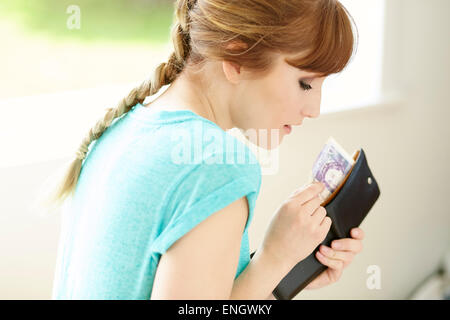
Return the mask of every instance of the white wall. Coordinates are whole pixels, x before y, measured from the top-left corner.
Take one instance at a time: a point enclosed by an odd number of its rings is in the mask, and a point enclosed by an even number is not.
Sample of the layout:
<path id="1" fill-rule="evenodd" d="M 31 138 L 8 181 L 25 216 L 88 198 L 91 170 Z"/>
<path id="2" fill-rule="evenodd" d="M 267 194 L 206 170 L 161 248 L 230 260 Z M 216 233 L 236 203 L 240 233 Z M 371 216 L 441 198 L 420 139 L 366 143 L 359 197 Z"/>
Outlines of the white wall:
<path id="1" fill-rule="evenodd" d="M 450 146 L 448 140 L 450 133 L 448 122 L 450 118 L 450 46 L 449 39 L 450 21 L 446 15 L 450 10 L 450 1 L 393 0 L 388 3 L 385 55 L 386 63 L 384 67 L 386 74 L 383 85 L 389 94 L 403 93 L 404 101 L 365 109 L 324 115 L 295 130 L 281 146 L 280 172 L 277 176 L 265 176 L 250 237 L 251 245 L 255 250 L 263 237 L 263 231 L 272 213 L 286 196 L 307 178 L 307 173 L 326 139 L 331 134 L 351 152 L 361 146 L 365 151 L 371 168 L 380 185 L 381 196 L 361 226 L 366 233 L 363 250 L 345 270 L 340 281 L 326 288 L 314 291 L 302 291 L 296 299 L 405 299 L 420 282 L 436 269 L 445 250 L 450 249 L 450 211 L 445 204 L 448 190 L 447 182 L 450 178 Z M 381 290 L 370 290 L 366 288 L 367 270 L 368 265 L 378 265 L 381 269 Z"/>
<path id="2" fill-rule="evenodd" d="M 384 76 L 383 85 L 388 96 L 400 93 L 403 100 L 363 109 L 323 115 L 318 119 L 307 121 L 287 137 L 280 149 L 280 169 L 277 175 L 265 176 L 250 232 L 250 245 L 255 250 L 262 239 L 267 224 L 273 212 L 292 190 L 305 182 L 314 159 L 328 136 L 332 135 L 351 152 L 362 146 L 367 154 L 370 166 L 382 189 L 380 198 L 361 226 L 367 232 L 363 250 L 345 271 L 340 281 L 326 288 L 299 293 L 297 299 L 405 299 L 420 281 L 436 269 L 445 250 L 450 249 L 450 213 L 445 204 L 447 187 L 446 182 L 450 180 L 448 139 L 450 132 L 447 122 L 449 118 L 450 50 L 449 36 L 450 24 L 446 14 L 450 9 L 450 2 L 446 0 L 421 1 L 417 0 L 389 0 L 387 4 L 387 17 Z M 0 169 L 0 253 L 0 299 L 50 299 L 59 228 L 59 216 L 44 218 L 28 214 L 26 209 L 37 187 L 50 172 L 68 159 L 61 159 L 50 162 Z M 368 265 L 378 265 L 381 269 L 381 290 L 369 290 L 366 286 Z"/>

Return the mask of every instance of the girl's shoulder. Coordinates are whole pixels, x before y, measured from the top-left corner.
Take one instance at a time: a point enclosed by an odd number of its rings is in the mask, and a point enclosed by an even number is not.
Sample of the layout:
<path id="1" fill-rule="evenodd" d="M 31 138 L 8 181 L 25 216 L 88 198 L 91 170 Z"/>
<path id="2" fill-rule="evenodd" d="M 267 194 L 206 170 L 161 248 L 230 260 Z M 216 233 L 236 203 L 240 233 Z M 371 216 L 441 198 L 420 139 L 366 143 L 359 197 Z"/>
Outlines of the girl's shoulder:
<path id="1" fill-rule="evenodd" d="M 171 163 L 181 163 L 187 165 L 194 165 L 204 162 L 212 162 L 220 163 L 220 158 L 223 158 L 223 163 L 241 165 L 259 166 L 258 160 L 253 152 L 239 133 L 239 129 L 234 129 L 225 131 L 215 123 L 207 119 L 202 117 L 190 110 L 163 110 L 159 109 L 153 110 L 140 104 L 137 104 L 131 115 L 141 123 L 148 126 L 148 132 L 142 131 L 145 136 L 143 140 L 149 144 L 149 148 L 142 148 L 142 150 L 151 150 L 150 146 L 154 146 L 161 156 Z"/>

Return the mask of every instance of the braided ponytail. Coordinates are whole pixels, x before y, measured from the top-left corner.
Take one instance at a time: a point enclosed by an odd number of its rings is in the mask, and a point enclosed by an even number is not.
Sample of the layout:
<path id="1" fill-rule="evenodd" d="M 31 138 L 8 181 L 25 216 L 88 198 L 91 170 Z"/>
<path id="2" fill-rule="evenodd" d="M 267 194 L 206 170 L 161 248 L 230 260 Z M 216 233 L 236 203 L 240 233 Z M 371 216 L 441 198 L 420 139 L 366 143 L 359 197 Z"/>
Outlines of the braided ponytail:
<path id="1" fill-rule="evenodd" d="M 89 131 L 82 141 L 78 149 L 75 153 L 74 158 L 64 170 L 62 180 L 59 175 L 53 176 L 45 182 L 34 206 L 57 209 L 63 204 L 67 197 L 72 196 L 75 191 L 76 185 L 81 171 L 82 163 L 86 156 L 91 143 L 101 137 L 102 135 L 115 119 L 125 114 L 133 108 L 138 102 L 142 104 L 147 96 L 151 96 L 158 92 L 162 86 L 172 83 L 178 75 L 183 70 L 190 51 L 189 22 L 189 10 L 196 1 L 188 0 L 177 1 L 175 13 L 176 20 L 174 25 L 172 26 L 171 35 L 174 47 L 174 52 L 169 56 L 168 61 L 158 65 L 154 71 L 152 79 L 146 80 L 135 88 L 133 88 L 127 96 L 120 100 L 115 108 L 108 108 L 106 114 Z M 56 185 L 49 185 L 57 181 Z"/>

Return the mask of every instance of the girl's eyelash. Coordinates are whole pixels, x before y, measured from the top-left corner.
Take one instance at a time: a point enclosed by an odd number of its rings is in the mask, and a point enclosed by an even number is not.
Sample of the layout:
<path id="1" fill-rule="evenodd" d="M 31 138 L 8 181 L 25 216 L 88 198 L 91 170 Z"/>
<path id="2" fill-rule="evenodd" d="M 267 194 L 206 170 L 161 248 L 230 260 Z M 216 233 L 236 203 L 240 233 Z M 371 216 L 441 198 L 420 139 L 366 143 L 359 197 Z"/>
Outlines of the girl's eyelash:
<path id="1" fill-rule="evenodd" d="M 303 90 L 307 91 L 313 89 L 309 84 L 307 84 L 304 82 L 300 80 L 299 83 Z"/>

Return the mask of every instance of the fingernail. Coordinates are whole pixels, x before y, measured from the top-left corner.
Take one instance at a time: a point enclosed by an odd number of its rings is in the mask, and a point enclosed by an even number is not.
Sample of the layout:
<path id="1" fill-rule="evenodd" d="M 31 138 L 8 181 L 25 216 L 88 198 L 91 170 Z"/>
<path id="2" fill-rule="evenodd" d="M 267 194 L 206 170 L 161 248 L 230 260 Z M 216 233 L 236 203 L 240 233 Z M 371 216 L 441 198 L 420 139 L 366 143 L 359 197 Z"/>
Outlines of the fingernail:
<path id="1" fill-rule="evenodd" d="M 333 242 L 332 245 L 333 248 L 337 249 L 341 248 L 341 244 L 338 242 Z"/>
<path id="2" fill-rule="evenodd" d="M 355 235 L 359 235 L 359 231 L 356 229 L 353 231 Z"/>
<path id="3" fill-rule="evenodd" d="M 322 249 L 325 254 L 327 254 L 331 253 L 331 249 L 325 246 L 322 246 Z"/>

